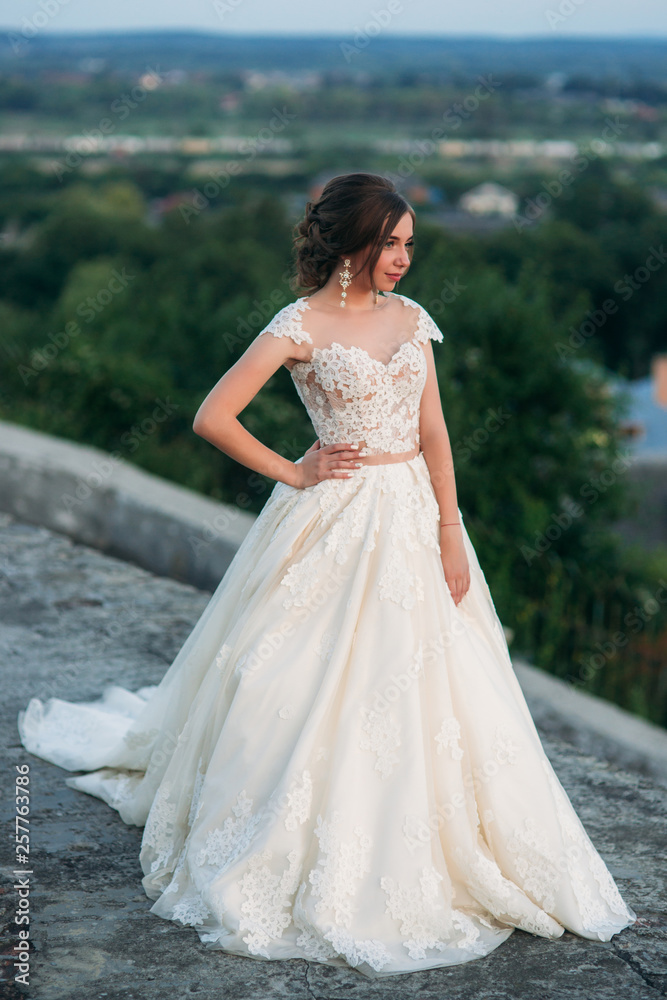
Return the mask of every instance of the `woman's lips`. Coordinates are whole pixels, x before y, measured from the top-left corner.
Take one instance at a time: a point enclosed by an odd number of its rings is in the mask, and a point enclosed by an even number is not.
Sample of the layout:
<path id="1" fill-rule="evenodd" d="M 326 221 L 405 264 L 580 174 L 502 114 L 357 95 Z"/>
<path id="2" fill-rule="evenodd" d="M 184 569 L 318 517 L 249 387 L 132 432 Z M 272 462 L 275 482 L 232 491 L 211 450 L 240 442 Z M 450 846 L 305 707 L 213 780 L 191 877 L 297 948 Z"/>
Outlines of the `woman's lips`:
<path id="1" fill-rule="evenodd" d="M 397 273 L 393 274 L 389 273 L 391 274 L 387 274 L 387 275 L 390 279 L 395 281 L 400 279 L 403 275 L 401 273 Z"/>

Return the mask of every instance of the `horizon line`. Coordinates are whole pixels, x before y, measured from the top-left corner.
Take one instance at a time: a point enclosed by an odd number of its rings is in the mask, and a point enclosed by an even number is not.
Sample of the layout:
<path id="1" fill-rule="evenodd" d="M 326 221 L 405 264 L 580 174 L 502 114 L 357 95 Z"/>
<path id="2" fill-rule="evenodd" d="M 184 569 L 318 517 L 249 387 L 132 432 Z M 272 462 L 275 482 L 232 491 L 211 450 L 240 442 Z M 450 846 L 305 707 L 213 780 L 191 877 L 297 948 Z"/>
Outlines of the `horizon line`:
<path id="1" fill-rule="evenodd" d="M 232 30 L 198 27 L 162 27 L 136 26 L 128 28 L 113 28 L 109 27 L 68 29 L 40 29 L 39 36 L 54 38 L 99 35 L 190 34 L 220 37 L 264 39 L 277 38 L 348 39 L 355 29 L 344 34 L 331 31 L 306 32 L 277 30 L 269 32 Z M 667 42 L 667 31 L 661 35 L 650 33 L 630 35 L 626 32 L 567 35 L 547 31 L 541 34 L 518 34 L 451 32 L 439 34 L 424 30 L 423 32 L 407 32 L 385 31 L 382 36 L 396 40 L 401 39 L 428 40 L 489 40 L 501 42 L 522 41 L 542 41 L 547 40 L 563 42 L 604 41 L 613 40 L 632 43 L 638 41 L 656 43 Z M 20 26 L 2 26 L 0 32 L 5 34 L 22 32 Z M 378 35 L 374 40 L 380 40 Z"/>

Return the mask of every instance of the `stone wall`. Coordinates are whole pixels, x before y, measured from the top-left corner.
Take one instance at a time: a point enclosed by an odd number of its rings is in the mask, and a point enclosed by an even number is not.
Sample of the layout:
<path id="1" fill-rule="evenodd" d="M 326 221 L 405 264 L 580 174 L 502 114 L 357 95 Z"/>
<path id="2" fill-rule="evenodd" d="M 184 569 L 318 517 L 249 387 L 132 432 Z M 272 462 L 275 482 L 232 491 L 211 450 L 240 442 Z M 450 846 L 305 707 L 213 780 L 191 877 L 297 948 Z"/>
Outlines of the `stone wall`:
<path id="1" fill-rule="evenodd" d="M 154 572 L 212 591 L 217 585 L 256 517 L 234 506 L 220 503 L 143 471 L 100 450 L 0 421 L 0 511 L 14 515 L 23 521 L 55 530 L 101 551 L 132 562 Z"/>

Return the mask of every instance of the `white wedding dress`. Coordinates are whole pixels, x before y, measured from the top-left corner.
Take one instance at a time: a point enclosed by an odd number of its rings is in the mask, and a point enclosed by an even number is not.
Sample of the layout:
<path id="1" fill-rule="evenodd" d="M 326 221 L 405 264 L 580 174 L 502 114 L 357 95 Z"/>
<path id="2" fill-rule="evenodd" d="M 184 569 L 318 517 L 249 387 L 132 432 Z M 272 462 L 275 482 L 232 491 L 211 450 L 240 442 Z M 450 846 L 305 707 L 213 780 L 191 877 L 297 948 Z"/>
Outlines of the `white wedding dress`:
<path id="1" fill-rule="evenodd" d="M 506 642 L 486 581 L 464 526 L 463 537 L 471 572 L 470 590 L 456 607 L 446 583 L 439 548 L 439 509 L 419 440 L 420 400 L 427 374 L 423 343 L 443 336 L 428 313 L 412 299 L 398 295 L 405 305 L 406 339 L 387 363 L 358 347 L 314 347 L 310 361 L 296 362 L 290 373 L 322 445 L 342 441 L 364 442 L 359 454 L 380 457 L 343 478 L 300 489 L 278 482 L 189 637 L 160 684 L 133 692 L 111 685 L 95 703 L 32 700 L 19 717 L 20 739 L 29 751 L 66 769 L 87 772 L 67 780 L 67 785 L 106 800 L 128 824 L 145 825 L 140 858 L 152 913 L 193 927 L 208 946 L 255 959 L 301 959 L 355 968 L 366 977 L 378 977 L 461 963 L 486 956 L 517 928 L 554 940 L 566 930 L 603 942 L 637 920 L 589 838 L 545 753 L 511 665 Z M 305 296 L 280 310 L 261 333 L 313 344 L 302 323 L 309 306 Z"/>

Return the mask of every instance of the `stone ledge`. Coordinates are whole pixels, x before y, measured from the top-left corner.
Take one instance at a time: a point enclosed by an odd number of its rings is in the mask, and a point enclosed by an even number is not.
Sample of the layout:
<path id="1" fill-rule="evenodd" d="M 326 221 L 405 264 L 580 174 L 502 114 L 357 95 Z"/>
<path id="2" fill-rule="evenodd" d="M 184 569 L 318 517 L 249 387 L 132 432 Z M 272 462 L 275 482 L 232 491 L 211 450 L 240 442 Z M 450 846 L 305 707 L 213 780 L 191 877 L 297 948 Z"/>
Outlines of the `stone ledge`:
<path id="1" fill-rule="evenodd" d="M 234 506 L 221 503 L 111 457 L 105 452 L 0 420 L 0 510 L 33 524 L 44 526 L 107 553 L 132 562 L 155 573 L 210 590 L 214 590 L 254 521 L 255 516 Z"/>
<path id="2" fill-rule="evenodd" d="M 610 702 L 583 691 L 576 690 L 565 682 L 513 656 L 513 666 L 534 720 L 540 731 L 553 739 L 564 740 L 581 752 L 608 760 L 627 770 L 638 772 L 667 788 L 667 731 L 662 728 L 628 712 Z"/>

